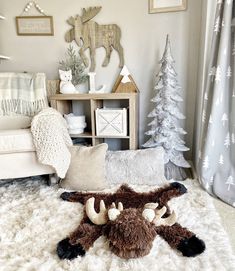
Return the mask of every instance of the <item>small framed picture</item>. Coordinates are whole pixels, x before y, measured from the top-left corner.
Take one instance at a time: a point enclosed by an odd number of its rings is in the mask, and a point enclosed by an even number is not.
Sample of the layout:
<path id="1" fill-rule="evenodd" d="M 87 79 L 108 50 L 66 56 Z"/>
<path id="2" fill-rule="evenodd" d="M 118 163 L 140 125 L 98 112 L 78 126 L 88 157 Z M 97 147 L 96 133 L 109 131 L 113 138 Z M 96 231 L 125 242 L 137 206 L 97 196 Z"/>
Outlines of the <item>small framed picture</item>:
<path id="1" fill-rule="evenodd" d="M 149 13 L 154 13 L 167 12 L 182 11 L 187 9 L 187 0 L 149 0 Z"/>
<path id="2" fill-rule="evenodd" d="M 54 34 L 53 21 L 53 17 L 51 16 L 18 16 L 17 18 L 16 16 L 16 21 L 17 35 L 28 36 L 53 36 Z"/>

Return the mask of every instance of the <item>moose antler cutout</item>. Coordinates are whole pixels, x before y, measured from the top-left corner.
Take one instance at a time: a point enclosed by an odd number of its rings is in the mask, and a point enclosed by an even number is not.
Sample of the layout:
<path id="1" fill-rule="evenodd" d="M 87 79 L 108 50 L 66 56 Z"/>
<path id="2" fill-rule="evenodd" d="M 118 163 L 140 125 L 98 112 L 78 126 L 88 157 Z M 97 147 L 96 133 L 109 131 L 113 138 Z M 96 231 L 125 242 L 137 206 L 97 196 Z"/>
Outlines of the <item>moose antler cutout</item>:
<path id="1" fill-rule="evenodd" d="M 112 252 L 118 256 L 125 259 L 142 257 L 148 254 L 151 250 L 153 241 L 157 235 L 161 236 L 171 247 L 181 252 L 183 256 L 192 257 L 202 253 L 205 249 L 205 244 L 192 232 L 178 224 L 175 212 L 171 212 L 167 204 L 170 199 L 177 197 L 187 192 L 187 189 L 181 184 L 175 182 L 164 187 L 145 193 L 138 193 L 126 185 L 122 185 L 115 193 L 95 193 L 65 192 L 60 195 L 63 200 L 74 202 L 79 202 L 85 205 L 84 210 L 84 217 L 77 229 L 66 238 L 59 242 L 57 248 L 57 254 L 62 259 L 72 259 L 78 256 L 84 256 L 89 249 L 101 235 L 106 236 L 109 241 L 109 246 Z"/>
<path id="2" fill-rule="evenodd" d="M 77 15 L 74 17 L 70 17 L 66 22 L 73 27 L 66 33 L 65 38 L 66 42 L 72 42 L 74 39 L 80 48 L 79 53 L 86 67 L 90 66 L 89 65 L 89 61 L 84 52 L 89 48 L 90 50 L 90 56 L 91 60 L 90 71 L 94 73 L 96 65 L 95 58 L 96 48 L 104 47 L 106 51 L 106 56 L 102 65 L 104 67 L 109 64 L 112 51 L 114 48 L 118 53 L 120 61 L 119 67 L 123 67 L 124 63 L 123 48 L 120 42 L 121 36 L 121 31 L 119 27 L 115 24 L 101 25 L 92 20 L 100 11 L 102 7 L 91 7 L 87 9 L 83 8 L 82 14 L 81 16 Z"/>

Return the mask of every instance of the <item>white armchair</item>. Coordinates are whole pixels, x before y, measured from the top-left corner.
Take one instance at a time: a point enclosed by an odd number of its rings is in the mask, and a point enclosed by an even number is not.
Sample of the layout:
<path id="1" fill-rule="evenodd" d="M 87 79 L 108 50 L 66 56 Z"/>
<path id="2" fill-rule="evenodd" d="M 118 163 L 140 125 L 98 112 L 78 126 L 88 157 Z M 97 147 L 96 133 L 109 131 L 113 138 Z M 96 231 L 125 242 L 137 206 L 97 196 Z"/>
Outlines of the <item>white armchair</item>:
<path id="1" fill-rule="evenodd" d="M 55 171 L 52 167 L 44 165 L 38 162 L 33 141 L 32 135 L 30 131 L 30 119 L 27 119 L 24 117 L 17 116 L 11 117 L 0 116 L 0 182 L 2 178 L 3 179 L 21 178 L 39 175 L 43 175 L 47 174 L 51 177 L 49 180 L 54 182 L 56 179 L 55 175 Z M 58 82 L 56 81 L 47 81 L 47 97 L 55 93 L 58 86 Z"/>
<path id="2" fill-rule="evenodd" d="M 18 130 L 1 130 L 0 133 L 0 179 L 6 179 L 19 178 L 40 175 L 48 174 L 52 174 L 55 172 L 53 168 L 39 163 L 37 159 L 35 149 L 33 143 L 32 135 L 29 129 L 20 129 Z"/>

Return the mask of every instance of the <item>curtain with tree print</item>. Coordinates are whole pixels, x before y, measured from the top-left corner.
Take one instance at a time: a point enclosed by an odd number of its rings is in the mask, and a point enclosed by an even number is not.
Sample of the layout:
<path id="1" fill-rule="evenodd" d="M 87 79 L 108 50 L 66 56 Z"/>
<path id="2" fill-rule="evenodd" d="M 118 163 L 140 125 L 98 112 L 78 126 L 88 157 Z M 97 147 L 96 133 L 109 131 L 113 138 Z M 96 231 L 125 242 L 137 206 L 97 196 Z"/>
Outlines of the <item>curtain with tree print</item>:
<path id="1" fill-rule="evenodd" d="M 206 86 L 204 92 L 202 113 L 200 122 L 201 124 L 201 131 L 199 143 L 199 150 L 197 160 L 197 166 L 200 182 L 209 193 L 215 195 L 235 207 L 235 64 L 235 41 L 234 37 L 235 27 L 232 26 L 232 20 L 234 16 L 234 0 L 217 0 L 217 6 L 215 18 L 212 46 L 210 52 L 210 60 Z"/>

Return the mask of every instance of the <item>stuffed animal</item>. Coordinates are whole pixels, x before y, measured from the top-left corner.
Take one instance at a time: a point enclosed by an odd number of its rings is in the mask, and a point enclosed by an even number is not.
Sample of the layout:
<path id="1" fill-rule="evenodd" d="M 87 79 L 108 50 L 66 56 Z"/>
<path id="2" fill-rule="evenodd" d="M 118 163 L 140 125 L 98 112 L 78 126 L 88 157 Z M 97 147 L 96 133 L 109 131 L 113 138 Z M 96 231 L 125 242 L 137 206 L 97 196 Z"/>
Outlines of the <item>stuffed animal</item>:
<path id="1" fill-rule="evenodd" d="M 67 71 L 59 70 L 60 80 L 61 80 L 60 85 L 60 93 L 64 94 L 68 94 L 79 93 L 76 90 L 75 86 L 73 85 L 71 81 L 72 79 L 72 71 L 70 70 Z"/>
<path id="2" fill-rule="evenodd" d="M 62 259 L 72 259 L 78 256 L 84 256 L 89 249 L 101 235 L 106 236 L 109 241 L 109 246 L 112 252 L 118 256 L 126 259 L 142 257 L 149 253 L 156 235 L 161 236 L 172 248 L 181 252 L 183 256 L 192 257 L 202 253 L 205 249 L 205 244 L 194 233 L 183 227 L 176 222 L 176 214 L 170 210 L 167 204 L 170 199 L 177 197 L 187 192 L 185 185 L 175 182 L 164 187 L 145 193 L 138 193 L 126 185 L 122 185 L 115 193 L 92 193 L 70 192 L 65 192 L 60 195 L 63 200 L 74 202 L 79 202 L 85 205 L 84 210 L 84 217 L 77 229 L 66 238 L 59 242 L 57 246 L 57 254 Z"/>

